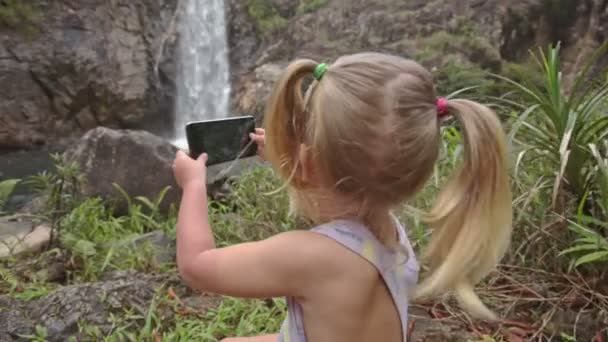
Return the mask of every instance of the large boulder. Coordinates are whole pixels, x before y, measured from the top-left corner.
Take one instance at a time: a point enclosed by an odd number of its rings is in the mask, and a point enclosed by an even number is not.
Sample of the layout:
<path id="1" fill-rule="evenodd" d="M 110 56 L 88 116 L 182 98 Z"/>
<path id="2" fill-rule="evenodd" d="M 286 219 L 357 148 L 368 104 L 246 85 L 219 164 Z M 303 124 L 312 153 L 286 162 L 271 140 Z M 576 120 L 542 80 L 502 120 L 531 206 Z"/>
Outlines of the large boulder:
<path id="1" fill-rule="evenodd" d="M 82 1 L 58 0 L 28 2 L 20 7 L 22 19 L 11 23 L 0 20 L 0 83 L 6 85 L 0 93 L 0 148 L 27 148 L 56 142 L 67 136 L 74 136 L 100 125 L 123 128 L 142 127 L 150 129 L 170 123 L 174 89 L 174 60 L 175 33 L 171 24 L 177 0 L 122 0 L 112 1 L 96 0 Z M 0 6 L 17 6 L 12 1 Z"/>
<path id="2" fill-rule="evenodd" d="M 152 199 L 156 198 L 165 187 L 170 186 L 162 205 L 162 209 L 167 209 L 171 203 L 177 203 L 179 196 L 178 188 L 174 180 L 171 166 L 176 154 L 177 148 L 165 140 L 148 132 L 133 130 L 115 130 L 103 127 L 98 127 L 88 132 L 75 144 L 65 152 L 65 160 L 75 162 L 86 178 L 81 191 L 84 196 L 98 196 L 114 202 L 118 213 L 124 213 L 127 208 L 127 203 L 116 188 L 115 184 L 122 188 L 130 197 L 143 196 Z"/>
<path id="3" fill-rule="evenodd" d="M 98 196 L 113 203 L 117 214 L 126 214 L 128 204 L 123 195 L 117 189 L 115 184 L 124 190 L 130 197 L 142 196 L 154 200 L 162 190 L 169 186 L 170 190 L 166 194 L 160 208 L 164 212 L 173 204 L 179 204 L 181 192 L 174 180 L 172 165 L 178 149 L 168 141 L 147 131 L 131 130 L 116 130 L 103 127 L 98 127 L 87 132 L 84 136 L 65 152 L 64 157 L 66 161 L 75 162 L 86 179 L 81 190 L 83 196 Z M 224 198 L 229 190 L 228 179 L 251 167 L 259 166 L 258 158 L 247 158 L 234 163 L 226 163 L 209 166 L 207 172 L 207 191 L 210 198 L 219 199 Z"/>
<path id="4" fill-rule="evenodd" d="M 219 302 L 218 297 L 203 297 L 194 295 L 182 286 L 175 276 L 156 276 L 130 272 L 117 272 L 106 275 L 100 282 L 65 286 L 42 298 L 29 302 L 14 300 L 7 296 L 0 296 L 0 328 L 0 341 L 22 341 L 27 340 L 20 336 L 34 335 L 36 326 L 46 329 L 46 342 L 63 342 L 75 338 L 79 341 L 86 341 L 92 338 L 78 327 L 83 324 L 94 326 L 104 335 L 110 335 L 116 327 L 112 316 L 122 317 L 128 309 L 144 317 L 148 314 L 152 302 L 158 291 L 170 286 L 183 297 L 197 299 L 188 301 L 199 307 L 206 308 L 217 306 Z M 175 314 L 166 308 L 158 308 L 155 312 L 161 320 L 168 321 L 175 318 Z"/>

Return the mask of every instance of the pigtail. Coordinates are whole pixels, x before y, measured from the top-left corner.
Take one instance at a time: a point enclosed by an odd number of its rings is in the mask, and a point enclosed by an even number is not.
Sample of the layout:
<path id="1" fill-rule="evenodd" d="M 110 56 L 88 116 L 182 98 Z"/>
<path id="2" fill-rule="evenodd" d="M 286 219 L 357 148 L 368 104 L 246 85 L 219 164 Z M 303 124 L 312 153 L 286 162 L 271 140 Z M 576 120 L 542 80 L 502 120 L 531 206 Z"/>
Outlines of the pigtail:
<path id="1" fill-rule="evenodd" d="M 505 135 L 498 118 L 490 109 L 478 103 L 466 100 L 450 100 L 445 103 L 448 112 L 457 118 L 462 127 L 464 139 L 464 160 L 460 169 L 452 180 L 439 195 L 435 205 L 428 218 L 430 225 L 434 228 L 432 238 L 425 254 L 425 258 L 430 267 L 430 274 L 417 289 L 415 297 L 423 297 L 453 290 L 457 299 L 462 307 L 476 317 L 488 319 L 497 318 L 482 302 L 474 292 L 474 285 L 495 268 L 508 248 L 511 231 L 512 209 Z"/>
<path id="2" fill-rule="evenodd" d="M 265 154 L 266 158 L 283 179 L 291 180 L 296 168 L 297 154 L 304 137 L 302 136 L 306 122 L 302 84 L 304 77 L 312 75 L 317 63 L 311 60 L 303 59 L 290 64 L 277 82 L 267 105 L 265 116 L 266 139 Z"/>

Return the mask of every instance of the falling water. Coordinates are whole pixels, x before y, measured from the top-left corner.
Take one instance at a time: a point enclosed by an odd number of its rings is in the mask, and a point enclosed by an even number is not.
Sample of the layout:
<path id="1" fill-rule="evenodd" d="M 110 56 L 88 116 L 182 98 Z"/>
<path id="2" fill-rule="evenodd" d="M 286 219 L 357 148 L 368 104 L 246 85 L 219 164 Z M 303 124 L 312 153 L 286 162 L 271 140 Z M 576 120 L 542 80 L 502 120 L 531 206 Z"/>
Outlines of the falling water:
<path id="1" fill-rule="evenodd" d="M 221 118 L 228 116 L 229 96 L 230 92 L 228 50 L 226 33 L 224 0 L 182 0 L 184 5 L 179 24 L 179 34 L 177 88 L 174 131 L 175 140 L 174 144 L 181 148 L 186 148 L 185 135 L 185 125 L 191 121 Z"/>

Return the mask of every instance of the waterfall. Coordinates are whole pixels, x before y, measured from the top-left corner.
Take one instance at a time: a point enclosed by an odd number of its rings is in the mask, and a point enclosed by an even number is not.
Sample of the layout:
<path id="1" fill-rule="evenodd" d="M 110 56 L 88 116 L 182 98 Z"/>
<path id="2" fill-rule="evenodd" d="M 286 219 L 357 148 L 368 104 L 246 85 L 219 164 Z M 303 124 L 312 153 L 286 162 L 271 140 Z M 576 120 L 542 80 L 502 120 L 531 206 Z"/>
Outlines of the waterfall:
<path id="1" fill-rule="evenodd" d="M 185 133 L 185 125 L 191 121 L 214 119 L 228 116 L 230 91 L 228 49 L 225 19 L 224 0 L 182 0 L 183 6 L 178 26 L 179 32 L 178 55 L 177 88 L 174 127 L 174 144 L 180 148 L 187 148 Z"/>

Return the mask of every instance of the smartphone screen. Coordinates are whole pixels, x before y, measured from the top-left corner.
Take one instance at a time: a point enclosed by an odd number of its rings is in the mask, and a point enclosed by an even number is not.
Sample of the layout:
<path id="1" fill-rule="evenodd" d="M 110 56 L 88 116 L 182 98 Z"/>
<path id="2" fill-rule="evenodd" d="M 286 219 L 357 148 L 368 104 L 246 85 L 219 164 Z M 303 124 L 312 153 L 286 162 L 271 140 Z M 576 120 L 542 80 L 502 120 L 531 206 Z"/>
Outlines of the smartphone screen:
<path id="1" fill-rule="evenodd" d="M 208 158 L 207 165 L 210 165 L 232 161 L 238 158 L 244 158 L 254 156 L 257 151 L 257 145 L 251 141 L 249 134 L 255 132 L 255 121 L 253 117 L 249 116 L 214 120 L 200 121 L 187 124 L 186 129 L 186 134 L 191 158 L 197 158 L 203 153 L 208 153 Z"/>

